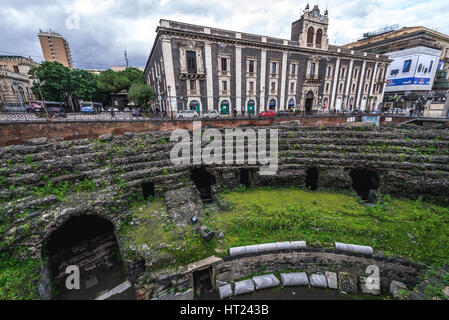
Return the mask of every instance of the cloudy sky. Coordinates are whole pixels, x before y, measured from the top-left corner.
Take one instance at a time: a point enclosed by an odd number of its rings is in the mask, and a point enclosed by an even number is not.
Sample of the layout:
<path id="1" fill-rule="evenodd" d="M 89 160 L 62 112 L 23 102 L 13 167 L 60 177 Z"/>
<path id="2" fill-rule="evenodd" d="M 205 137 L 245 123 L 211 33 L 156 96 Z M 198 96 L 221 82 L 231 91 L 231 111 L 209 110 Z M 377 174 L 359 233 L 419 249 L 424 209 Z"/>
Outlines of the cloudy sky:
<path id="1" fill-rule="evenodd" d="M 130 65 L 140 67 L 144 67 L 154 40 L 156 27 L 162 18 L 226 29 L 289 39 L 291 23 L 300 17 L 301 12 L 308 0 L 126 0 L 48 0 L 44 1 L 28 0 L 3 0 L 0 9 L 0 55 L 18 55 L 31 56 L 37 63 L 44 59 L 37 36 L 39 29 L 47 30 L 49 28 L 63 35 L 70 44 L 75 67 L 106 69 L 113 65 L 124 65 L 123 49 L 127 49 Z M 328 8 L 330 18 L 329 37 L 331 44 L 339 45 L 358 39 L 365 32 L 372 31 L 390 25 L 410 26 L 421 25 L 449 34 L 449 0 L 315 0 L 310 2 L 311 6 L 319 3 L 321 10 Z"/>

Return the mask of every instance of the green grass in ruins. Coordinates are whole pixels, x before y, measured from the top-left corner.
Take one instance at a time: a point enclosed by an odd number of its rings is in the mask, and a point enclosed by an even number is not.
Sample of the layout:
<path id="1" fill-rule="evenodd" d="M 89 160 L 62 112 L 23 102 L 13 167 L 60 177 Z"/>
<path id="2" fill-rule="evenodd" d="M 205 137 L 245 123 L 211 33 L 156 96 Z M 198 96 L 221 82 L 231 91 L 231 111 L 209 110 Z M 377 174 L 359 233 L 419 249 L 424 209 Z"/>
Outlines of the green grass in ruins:
<path id="1" fill-rule="evenodd" d="M 164 201 L 159 199 L 139 202 L 133 208 L 133 216 L 136 223 L 124 225 L 120 233 L 130 258 L 137 252 L 136 248 L 145 245 L 152 249 L 154 256 L 165 257 L 158 266 L 183 265 L 214 255 L 227 256 L 231 247 L 274 242 L 304 240 L 311 246 L 334 248 L 334 242 L 341 242 L 372 246 L 376 252 L 382 252 L 388 256 L 398 256 L 419 262 L 449 264 L 449 209 L 420 201 L 394 199 L 384 195 L 382 202 L 373 207 L 365 206 L 355 195 L 342 193 L 316 192 L 294 189 L 254 189 L 225 192 L 219 196 L 232 205 L 229 210 L 220 210 L 215 203 L 207 207 L 200 223 L 193 226 L 176 226 L 170 222 L 166 213 Z M 206 243 L 194 229 L 204 225 L 213 230 L 223 232 L 225 236 L 222 240 L 215 238 Z"/>
<path id="2" fill-rule="evenodd" d="M 231 211 L 212 214 L 203 222 L 210 228 L 223 230 L 227 236 L 219 246 L 225 248 L 236 246 L 293 240 L 305 240 L 309 245 L 313 244 L 324 247 L 334 247 L 334 242 L 341 242 L 372 246 L 376 251 L 380 251 L 389 256 L 402 256 L 414 260 L 429 263 L 449 263 L 449 208 L 412 200 L 393 199 L 386 195 L 375 207 L 370 207 L 360 202 L 356 196 L 348 194 L 324 192 L 314 192 L 295 189 L 257 189 L 243 192 L 229 192 L 221 195 L 222 199 L 231 204 Z"/>
<path id="3" fill-rule="evenodd" d="M 33 300 L 38 299 L 38 291 L 37 291 L 39 280 L 39 273 L 40 261 L 37 259 L 19 260 L 4 253 L 0 255 L 0 300 Z"/>

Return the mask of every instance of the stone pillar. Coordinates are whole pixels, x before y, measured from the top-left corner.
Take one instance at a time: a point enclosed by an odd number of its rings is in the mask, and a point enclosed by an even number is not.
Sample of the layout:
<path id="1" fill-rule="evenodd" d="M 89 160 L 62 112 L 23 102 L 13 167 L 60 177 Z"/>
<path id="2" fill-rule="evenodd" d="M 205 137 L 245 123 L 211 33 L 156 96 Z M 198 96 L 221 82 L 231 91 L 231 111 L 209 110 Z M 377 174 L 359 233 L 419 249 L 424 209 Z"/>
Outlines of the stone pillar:
<path id="1" fill-rule="evenodd" d="M 211 43 L 209 42 L 205 42 L 205 53 L 206 75 L 206 82 L 207 104 L 207 109 L 209 110 L 213 110 L 214 108 L 213 87 L 213 77 L 212 60 Z"/>
<path id="2" fill-rule="evenodd" d="M 281 92 L 279 104 L 279 110 L 285 110 L 286 98 L 285 99 L 286 86 L 287 70 L 288 56 L 287 52 L 284 52 L 283 54 L 282 67 L 281 86 Z"/>
<path id="3" fill-rule="evenodd" d="M 261 64 L 260 89 L 260 99 L 259 110 L 262 111 L 266 108 L 265 93 L 265 92 L 267 88 L 265 88 L 266 78 L 266 67 L 267 51 L 263 49 L 261 51 Z"/>
<path id="4" fill-rule="evenodd" d="M 236 78 L 235 81 L 236 88 L 235 93 L 235 97 L 237 113 L 240 114 L 242 113 L 242 47 L 237 45 L 235 47 Z"/>
<path id="5" fill-rule="evenodd" d="M 355 107 L 359 110 L 360 110 L 363 94 L 363 89 L 366 77 L 365 73 L 366 65 L 366 60 L 365 60 L 362 67 L 360 81 L 359 86 L 358 95 L 355 100 Z"/>
<path id="6" fill-rule="evenodd" d="M 350 91 L 353 75 L 353 68 L 354 60 L 352 59 L 351 58 L 349 68 L 345 85 L 346 85 L 345 95 L 347 101 L 343 101 L 343 109 L 346 109 L 348 106 L 349 97 Z"/>
<path id="7" fill-rule="evenodd" d="M 174 111 L 178 111 L 177 105 L 177 101 L 176 96 L 177 98 L 176 84 L 174 72 L 173 59 L 172 50 L 171 39 L 167 37 L 163 37 L 161 40 L 162 44 L 162 49 L 163 59 L 165 74 L 165 79 L 167 86 L 171 86 L 170 94 L 172 98 L 171 104 Z"/>
<path id="8" fill-rule="evenodd" d="M 331 97 L 330 95 L 329 111 L 332 105 L 332 107 L 334 111 L 336 106 L 335 104 L 337 99 L 336 98 L 336 93 L 337 87 L 339 80 L 340 63 L 341 59 L 339 58 L 338 57 L 336 63 L 335 67 L 333 83 Z"/>

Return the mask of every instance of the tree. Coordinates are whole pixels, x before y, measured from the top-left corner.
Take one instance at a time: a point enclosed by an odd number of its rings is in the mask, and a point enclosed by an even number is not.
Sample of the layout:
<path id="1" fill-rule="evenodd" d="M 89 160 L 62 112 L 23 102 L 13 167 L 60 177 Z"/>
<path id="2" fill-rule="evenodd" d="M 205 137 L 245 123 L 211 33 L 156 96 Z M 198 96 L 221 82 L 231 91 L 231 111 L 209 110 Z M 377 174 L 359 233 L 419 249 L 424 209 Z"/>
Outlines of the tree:
<path id="1" fill-rule="evenodd" d="M 128 99 L 134 103 L 138 106 L 145 107 L 147 102 L 155 100 L 156 96 L 156 94 L 153 88 L 149 85 L 144 84 L 136 82 L 130 87 L 128 94 Z"/>
<path id="2" fill-rule="evenodd" d="M 43 62 L 40 66 L 30 69 L 29 73 L 32 78 L 39 78 L 41 82 L 41 88 L 43 96 L 46 100 L 61 101 L 66 101 L 67 93 L 71 91 L 71 79 L 70 75 L 71 71 L 70 69 L 57 62 Z M 39 91 L 38 86 L 34 81 L 32 89 L 33 93 L 37 96 L 39 96 Z"/>

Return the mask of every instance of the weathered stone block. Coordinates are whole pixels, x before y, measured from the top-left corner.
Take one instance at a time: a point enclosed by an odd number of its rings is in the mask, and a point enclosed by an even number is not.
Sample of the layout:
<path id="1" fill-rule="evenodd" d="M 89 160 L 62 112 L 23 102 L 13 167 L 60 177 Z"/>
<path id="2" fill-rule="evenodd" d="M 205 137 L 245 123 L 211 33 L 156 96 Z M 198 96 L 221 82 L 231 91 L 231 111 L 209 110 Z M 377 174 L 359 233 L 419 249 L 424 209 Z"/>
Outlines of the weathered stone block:
<path id="1" fill-rule="evenodd" d="M 216 280 L 216 288 L 218 288 L 226 285 L 229 283 L 222 281 Z"/>
<path id="2" fill-rule="evenodd" d="M 245 281 L 240 281 L 235 283 L 235 287 L 234 292 L 235 295 L 240 295 L 247 294 L 253 292 L 254 292 L 255 288 L 254 282 L 251 280 L 243 280 Z"/>
<path id="3" fill-rule="evenodd" d="M 307 275 L 304 271 L 303 273 L 281 273 L 280 275 L 282 282 L 283 286 L 308 286 L 309 284 L 309 280 Z"/>
<path id="4" fill-rule="evenodd" d="M 327 288 L 327 283 L 325 275 L 316 274 L 312 274 L 310 277 L 310 283 L 312 287 L 323 288 Z"/>
<path id="5" fill-rule="evenodd" d="M 107 133 L 109 134 L 100 135 L 98 139 L 102 142 L 111 141 L 112 141 L 113 137 L 111 133 Z"/>
<path id="6" fill-rule="evenodd" d="M 347 245 L 343 243 L 335 242 L 336 251 L 337 250 L 338 250 L 342 251 L 347 252 Z"/>
<path id="7" fill-rule="evenodd" d="M 249 254 L 258 253 L 259 251 L 259 245 L 252 245 L 250 246 L 246 246 L 246 253 Z"/>
<path id="8" fill-rule="evenodd" d="M 44 137 L 39 137 L 41 138 L 37 138 L 29 139 L 28 142 L 29 145 L 42 145 L 48 143 L 48 138 Z"/>
<path id="9" fill-rule="evenodd" d="M 269 275 L 257 276 L 252 278 L 252 279 L 255 284 L 256 290 L 258 290 L 276 287 L 280 285 L 280 281 L 277 279 L 275 275 L 271 274 Z"/>
<path id="10" fill-rule="evenodd" d="M 368 278 L 364 276 L 360 276 L 359 279 L 360 289 L 362 293 L 367 294 L 376 295 L 380 295 L 381 293 L 380 278 L 379 280 L 371 279 L 370 282 L 366 282 Z"/>
<path id="11" fill-rule="evenodd" d="M 328 286 L 331 289 L 338 289 L 338 278 L 336 273 L 334 272 L 332 272 L 326 271 L 325 274 Z"/>
<path id="12" fill-rule="evenodd" d="M 347 272 L 341 272 L 338 274 L 339 288 L 340 290 L 346 293 L 352 294 L 357 293 L 357 288 L 358 278 L 357 276 Z"/>
<path id="13" fill-rule="evenodd" d="M 226 298 L 230 297 L 234 294 L 233 293 L 232 289 L 231 284 L 227 284 L 227 285 L 219 287 L 218 290 L 221 301 L 222 300 Z"/>
<path id="14" fill-rule="evenodd" d="M 407 290 L 407 288 L 405 284 L 401 282 L 397 281 L 392 281 L 390 285 L 390 293 L 392 294 L 393 298 L 398 299 L 404 298 L 402 293 L 400 292 Z"/>

